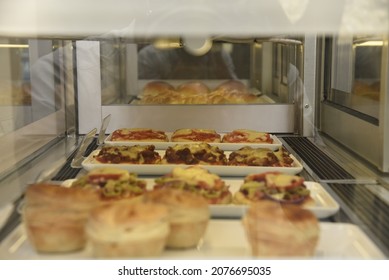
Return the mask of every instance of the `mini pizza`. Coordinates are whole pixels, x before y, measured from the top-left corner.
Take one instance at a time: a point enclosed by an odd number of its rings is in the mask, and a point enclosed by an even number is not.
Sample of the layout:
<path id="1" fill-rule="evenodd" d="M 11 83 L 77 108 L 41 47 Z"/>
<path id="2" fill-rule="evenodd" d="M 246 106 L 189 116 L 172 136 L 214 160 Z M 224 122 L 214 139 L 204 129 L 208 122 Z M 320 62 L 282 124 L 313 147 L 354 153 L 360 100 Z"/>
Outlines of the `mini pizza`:
<path id="1" fill-rule="evenodd" d="M 205 198 L 209 204 L 229 204 L 232 200 L 232 194 L 229 189 L 229 186 L 216 174 L 210 172 L 200 166 L 191 166 L 186 168 L 177 167 L 173 169 L 171 173 L 165 175 L 159 178 L 155 179 L 154 189 L 170 188 L 188 191 L 198 194 Z"/>
<path id="2" fill-rule="evenodd" d="M 135 145 L 131 146 L 103 146 L 99 152 L 93 158 L 100 163 L 127 164 L 159 164 L 161 161 L 161 157 L 159 153 L 155 151 L 155 145 Z"/>
<path id="3" fill-rule="evenodd" d="M 272 139 L 270 134 L 265 132 L 260 132 L 252 130 L 244 129 L 237 129 L 224 135 L 222 139 L 222 142 L 227 143 L 267 143 L 271 144 L 273 143 L 273 139 Z"/>
<path id="4" fill-rule="evenodd" d="M 283 147 L 281 147 L 281 148 L 275 151 L 274 152 L 279 161 L 281 166 L 286 167 L 292 167 L 293 165 L 294 160 L 290 157 L 290 153 Z"/>
<path id="5" fill-rule="evenodd" d="M 293 160 L 288 152 L 284 149 L 280 152 L 275 152 L 269 149 L 265 148 L 254 148 L 246 146 L 238 150 L 234 151 L 229 155 L 228 162 L 229 165 L 238 166 L 257 166 L 280 167 L 289 167 L 293 166 Z"/>
<path id="6" fill-rule="evenodd" d="M 111 141 L 119 141 L 140 142 L 167 142 L 168 138 L 164 131 L 157 130 L 145 128 L 122 128 L 116 130 L 112 132 L 111 137 Z"/>
<path id="7" fill-rule="evenodd" d="M 178 129 L 172 134 L 171 141 L 174 142 L 200 142 L 213 143 L 217 143 L 221 142 L 221 136 L 215 130 L 209 129 Z"/>
<path id="8" fill-rule="evenodd" d="M 234 193 L 233 202 L 237 204 L 249 204 L 253 202 L 264 200 L 271 200 L 282 203 L 300 204 L 305 206 L 314 204 L 315 203 L 310 194 L 310 190 L 304 185 L 304 178 L 297 175 L 284 174 L 279 172 L 266 172 L 268 173 L 255 174 L 251 174 L 245 177 L 244 182 L 241 186 L 238 192 Z"/>
<path id="9" fill-rule="evenodd" d="M 77 179 L 72 183 L 71 187 L 75 188 L 94 189 L 101 191 L 101 195 L 104 200 L 125 199 L 137 197 L 145 193 L 146 191 L 146 181 L 138 179 L 137 175 L 135 173 L 131 173 L 125 170 L 117 168 L 98 168 L 88 172 L 87 174 Z"/>
<path id="10" fill-rule="evenodd" d="M 227 158 L 223 150 L 222 150 L 216 146 L 212 146 L 207 143 L 191 143 L 189 144 L 178 144 L 171 146 L 166 149 L 165 154 L 162 160 L 162 163 L 174 164 L 178 164 L 197 165 L 197 164 L 204 165 L 227 165 Z"/>

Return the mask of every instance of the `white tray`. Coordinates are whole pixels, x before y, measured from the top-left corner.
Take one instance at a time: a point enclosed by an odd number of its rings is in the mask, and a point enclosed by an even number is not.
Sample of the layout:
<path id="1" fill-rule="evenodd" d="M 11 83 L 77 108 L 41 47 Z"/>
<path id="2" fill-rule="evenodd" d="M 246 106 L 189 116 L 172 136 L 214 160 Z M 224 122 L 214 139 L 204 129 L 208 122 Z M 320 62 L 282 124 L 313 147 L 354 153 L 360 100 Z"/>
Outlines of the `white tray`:
<path id="1" fill-rule="evenodd" d="M 134 172 L 140 175 L 162 175 L 166 174 L 170 172 L 176 167 L 184 167 L 190 165 L 178 164 L 108 164 L 100 163 L 93 157 L 98 154 L 99 150 L 95 150 L 82 162 L 82 166 L 88 171 L 99 167 L 117 167 L 122 168 L 131 172 Z M 211 172 L 217 174 L 221 176 L 245 176 L 249 174 L 256 173 L 260 173 L 270 171 L 277 171 L 289 174 L 296 174 L 300 173 L 303 169 L 302 164 L 292 155 L 290 155 L 294 161 L 293 167 L 272 167 L 250 166 L 231 166 L 209 165 L 201 165 L 205 168 Z M 162 158 L 164 151 L 158 151 Z M 228 158 L 228 151 L 226 155 Z"/>
<path id="2" fill-rule="evenodd" d="M 221 149 L 225 151 L 232 151 L 237 150 L 245 146 L 249 146 L 253 148 L 267 148 L 272 150 L 276 150 L 282 147 L 282 143 L 275 135 L 271 135 L 272 140 L 273 138 L 273 143 L 215 143 L 208 143 L 211 145 L 217 146 Z M 166 149 L 171 146 L 179 144 L 188 144 L 194 142 L 156 142 L 150 141 L 152 142 L 136 141 L 111 141 L 112 133 L 104 140 L 104 144 L 113 145 L 154 145 L 156 149 L 160 149 L 161 150 Z M 166 134 L 170 140 L 172 133 L 166 133 Z M 224 134 L 219 133 L 222 138 Z"/>
<path id="3" fill-rule="evenodd" d="M 306 181 L 305 184 L 311 192 L 311 196 L 315 202 L 315 205 L 305 207 L 314 213 L 316 217 L 320 219 L 329 217 L 333 215 L 339 211 L 339 205 L 325 189 L 318 183 L 314 182 Z M 210 205 L 210 210 L 212 218 L 238 218 L 242 217 L 248 209 L 248 205 L 227 204 L 229 205 Z M 233 194 L 238 191 L 243 181 L 242 179 L 224 179 L 225 183 L 229 185 L 231 193 Z M 147 181 L 146 182 L 148 190 L 152 190 L 154 185 L 154 179 L 148 178 L 143 180 Z M 64 181 L 61 185 L 65 187 L 69 187 L 76 179 L 71 179 Z"/>
<path id="4" fill-rule="evenodd" d="M 240 220 L 211 220 L 206 233 L 203 239 L 195 249 L 181 250 L 165 250 L 158 259 L 210 259 L 214 258 L 231 259 L 252 259 L 251 255 L 242 224 Z M 385 259 L 385 256 L 373 242 L 356 226 L 351 224 L 333 223 L 320 223 L 321 232 L 319 242 L 313 259 Z M 46 259 L 58 259 L 62 260 L 69 259 L 92 259 L 91 249 L 87 247 L 85 250 L 75 253 L 61 254 L 40 254 L 36 252 L 27 239 L 22 225 L 19 225 L 0 245 L 0 259 Z"/>
<path id="5" fill-rule="evenodd" d="M 306 181 L 305 184 L 311 192 L 311 196 L 315 202 L 315 205 L 311 206 L 306 206 L 306 208 L 313 212 L 319 219 L 329 217 L 333 215 L 339 211 L 339 205 L 325 189 L 318 183 L 314 182 Z M 210 209 L 212 217 L 221 218 L 229 217 L 230 218 L 238 218 L 242 216 L 247 210 L 249 206 L 246 205 L 227 204 L 229 205 L 210 205 Z M 228 185 L 230 186 L 230 190 L 233 194 L 238 191 L 240 187 L 243 182 L 242 180 L 225 180 Z"/>

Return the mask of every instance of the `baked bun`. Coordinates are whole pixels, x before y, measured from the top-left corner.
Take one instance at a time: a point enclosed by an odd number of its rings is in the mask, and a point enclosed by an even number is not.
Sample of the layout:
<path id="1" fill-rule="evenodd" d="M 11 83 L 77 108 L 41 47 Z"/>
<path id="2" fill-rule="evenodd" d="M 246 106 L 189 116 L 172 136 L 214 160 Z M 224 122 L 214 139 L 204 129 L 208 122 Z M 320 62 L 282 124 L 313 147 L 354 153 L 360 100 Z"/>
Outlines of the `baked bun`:
<path id="1" fill-rule="evenodd" d="M 204 83 L 196 81 L 191 81 L 193 82 L 187 82 L 182 84 L 177 87 L 177 91 L 182 93 L 193 94 L 207 94 L 211 91 L 210 90 Z"/>
<path id="2" fill-rule="evenodd" d="M 176 89 L 170 84 L 166 82 L 162 81 L 153 81 L 148 83 L 144 86 L 144 87 L 142 91 L 142 95 L 147 96 L 155 96 L 160 94 L 164 92 L 173 91 Z"/>
<path id="3" fill-rule="evenodd" d="M 135 173 L 131 173 L 123 169 L 111 167 L 103 167 L 101 168 L 96 168 L 90 171 L 85 175 L 78 178 L 72 183 L 71 188 L 82 189 L 95 189 L 100 193 L 102 200 L 106 201 L 109 200 L 113 200 L 132 199 L 141 195 L 146 192 L 146 180 L 140 180 Z"/>
<path id="4" fill-rule="evenodd" d="M 23 219 L 28 238 L 35 249 L 40 252 L 66 252 L 80 250 L 84 248 L 86 241 L 84 226 L 91 210 L 102 203 L 99 192 L 93 189 L 66 188 L 61 186 L 48 183 L 32 184 L 27 188 L 25 196 L 25 203 L 23 211 Z"/>
<path id="5" fill-rule="evenodd" d="M 165 247 L 170 228 L 169 225 L 169 213 L 167 207 L 159 204 L 143 203 L 116 202 L 104 205 L 94 209 L 91 213 L 86 226 L 86 233 L 93 252 L 93 255 L 98 258 L 127 258 L 152 257 L 160 255 Z"/>
<path id="6" fill-rule="evenodd" d="M 179 249 L 195 247 L 203 236 L 207 227 L 210 215 L 208 203 L 202 196 L 191 192 L 178 189 L 166 189 L 156 189 L 145 194 L 144 199 L 147 202 L 160 203 L 165 205 L 169 208 L 170 216 L 170 233 L 167 242 L 167 247 L 172 248 Z"/>
<path id="7" fill-rule="evenodd" d="M 216 86 L 215 90 L 222 90 L 226 92 L 243 93 L 247 93 L 247 87 L 241 82 L 237 80 L 229 80 L 222 83 L 217 87 Z"/>
<path id="8" fill-rule="evenodd" d="M 200 195 L 206 199 L 209 204 L 229 204 L 232 200 L 232 195 L 229 189 L 229 186 L 216 174 L 210 172 L 206 169 L 196 165 L 194 166 L 190 166 L 186 168 L 177 167 L 172 170 L 172 172 L 161 177 L 155 179 L 154 189 L 172 188 L 189 191 Z"/>
<path id="9" fill-rule="evenodd" d="M 318 221 L 315 215 L 311 212 L 296 205 L 282 204 L 270 201 L 260 201 L 250 205 L 249 209 L 243 217 L 242 220 L 246 235 L 252 251 L 252 255 L 256 257 L 266 258 L 271 257 L 300 257 L 304 258 L 313 256 L 319 239 L 320 229 Z"/>
<path id="10" fill-rule="evenodd" d="M 310 190 L 305 186 L 303 177 L 296 175 L 287 174 L 279 172 L 264 172 L 266 173 L 252 174 L 246 176 L 243 183 L 238 191 L 234 194 L 233 201 L 236 204 L 249 204 L 257 201 L 266 200 L 272 200 L 280 203 L 289 204 L 294 204 L 306 207 L 314 206 L 315 202 L 311 195 Z"/>

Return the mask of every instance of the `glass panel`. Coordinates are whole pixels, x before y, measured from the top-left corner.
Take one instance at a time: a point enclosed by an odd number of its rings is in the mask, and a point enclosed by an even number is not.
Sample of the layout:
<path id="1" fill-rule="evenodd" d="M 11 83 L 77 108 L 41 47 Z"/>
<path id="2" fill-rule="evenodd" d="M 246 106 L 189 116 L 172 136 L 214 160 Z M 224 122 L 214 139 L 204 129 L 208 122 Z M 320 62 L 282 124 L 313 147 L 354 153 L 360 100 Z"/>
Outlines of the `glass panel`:
<path id="1" fill-rule="evenodd" d="M 9 39 L 4 38 L 0 40 L 0 73 L 0 136 L 12 132 L 41 119 L 59 110 L 63 105 L 63 96 L 58 85 L 60 82 L 59 72 L 65 69 L 60 70 L 60 57 L 57 50 L 58 46 L 51 41 L 45 40 Z"/>
<path id="2" fill-rule="evenodd" d="M 23 126 L 31 121 L 30 115 L 31 101 L 31 93 L 29 55 L 28 40 L 16 40 L 0 39 L 0 107 L 0 136 L 13 131 Z"/>
<path id="3" fill-rule="evenodd" d="M 232 39 L 212 42 L 208 49 L 200 53 L 186 47 L 181 39 L 155 39 L 153 42 L 139 39 L 129 42 L 105 41 L 100 43 L 101 63 L 102 105 L 119 104 L 144 105 L 165 104 L 250 104 L 273 103 L 288 103 L 294 100 L 288 96 L 288 77 L 290 70 L 290 63 L 294 64 L 297 62 L 291 60 L 295 55 L 295 47 L 282 44 L 274 44 L 274 48 L 261 49 L 258 55 L 267 59 L 253 59 L 256 49 L 252 47 L 255 39 L 247 40 Z M 268 85 L 272 83 L 272 73 L 277 77 L 270 90 Z M 255 61 L 266 61 L 260 65 L 255 65 Z M 154 86 L 158 85 L 158 91 Z"/>
<path id="4" fill-rule="evenodd" d="M 353 36 L 355 37 L 349 37 L 335 38 L 333 41 L 332 54 L 332 62 L 331 91 L 329 95 L 329 100 L 339 105 L 343 106 L 356 112 L 360 113 L 378 120 L 379 109 L 381 65 L 383 39 L 380 37 Z"/>

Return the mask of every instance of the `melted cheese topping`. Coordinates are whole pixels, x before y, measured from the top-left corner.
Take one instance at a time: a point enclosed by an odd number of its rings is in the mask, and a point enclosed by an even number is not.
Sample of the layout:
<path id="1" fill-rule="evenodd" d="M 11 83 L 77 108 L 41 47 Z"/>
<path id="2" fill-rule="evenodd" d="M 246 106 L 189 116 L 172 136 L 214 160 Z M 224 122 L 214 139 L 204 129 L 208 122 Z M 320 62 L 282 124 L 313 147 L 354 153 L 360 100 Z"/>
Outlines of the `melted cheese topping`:
<path id="1" fill-rule="evenodd" d="M 182 150 L 186 148 L 188 148 L 192 154 L 205 150 L 209 153 L 216 155 L 221 155 L 222 153 L 223 152 L 216 147 L 217 146 L 212 146 L 206 143 L 192 143 L 190 144 L 178 144 L 172 147 L 174 151 L 177 151 Z"/>
<path id="2" fill-rule="evenodd" d="M 143 128 L 122 128 L 114 131 L 112 134 L 111 140 L 114 141 L 166 141 L 168 140 L 166 135 L 165 132 L 151 129 Z"/>
<path id="3" fill-rule="evenodd" d="M 266 182 L 268 186 L 275 186 L 281 188 L 283 188 L 296 184 L 296 182 L 300 182 L 303 183 L 303 181 L 302 177 L 296 175 L 282 174 L 267 174 L 266 177 Z"/>
<path id="4" fill-rule="evenodd" d="M 89 171 L 87 175 L 89 176 L 87 177 L 95 178 L 100 176 L 104 178 L 104 177 L 108 178 L 110 177 L 114 177 L 118 180 L 127 180 L 131 177 L 130 176 L 129 172 L 123 169 L 108 167 L 104 167 L 106 168 L 99 168 Z"/>
<path id="5" fill-rule="evenodd" d="M 220 142 L 220 136 L 215 130 L 209 129 L 179 129 L 174 132 L 172 136 L 172 141 L 178 142 L 181 141 L 188 141 L 186 140 L 194 141 L 215 142 Z"/>
<path id="6" fill-rule="evenodd" d="M 254 149 L 250 148 L 244 148 L 242 149 L 237 151 L 238 154 L 243 156 L 252 157 L 262 158 L 266 158 L 269 152 L 271 153 L 273 152 L 269 149 L 261 148 Z"/>
<path id="7" fill-rule="evenodd" d="M 256 131 L 247 129 L 237 129 L 223 136 L 223 142 L 238 143 L 242 142 L 255 143 L 273 143 L 273 139 L 271 137 L 269 133 Z"/>
<path id="8" fill-rule="evenodd" d="M 215 182 L 221 178 L 218 175 L 208 172 L 208 170 L 202 168 L 197 166 L 192 166 L 194 167 L 184 168 L 186 169 L 179 167 L 173 169 L 172 174 L 173 177 L 185 180 L 185 182 L 196 185 L 198 181 L 202 181 L 206 183 L 210 186 L 213 186 Z"/>
<path id="9" fill-rule="evenodd" d="M 236 130 L 236 131 L 244 133 L 246 135 L 247 139 L 249 142 L 256 141 L 258 139 L 266 139 L 266 137 L 268 134 L 268 133 L 253 131 L 254 130 L 241 129 L 240 130 Z"/>

